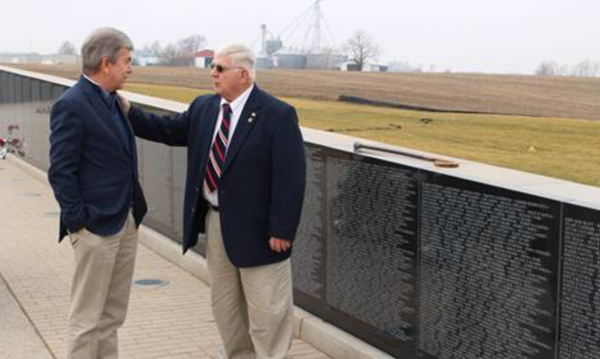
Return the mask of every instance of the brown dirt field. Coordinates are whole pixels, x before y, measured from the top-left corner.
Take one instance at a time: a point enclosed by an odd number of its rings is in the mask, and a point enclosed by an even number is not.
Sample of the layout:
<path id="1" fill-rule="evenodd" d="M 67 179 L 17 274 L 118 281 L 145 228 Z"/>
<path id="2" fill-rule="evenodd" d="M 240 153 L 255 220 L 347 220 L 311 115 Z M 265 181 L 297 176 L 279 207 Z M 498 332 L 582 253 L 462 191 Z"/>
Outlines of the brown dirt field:
<path id="1" fill-rule="evenodd" d="M 510 75 L 450 74 L 349 73 L 333 71 L 291 70 L 266 70 L 257 72 L 257 84 L 278 96 L 307 98 L 336 101 L 340 95 L 355 96 L 381 101 L 455 111 L 469 111 L 500 114 L 545 117 L 574 118 L 599 120 L 600 116 L 600 79 L 594 78 L 520 76 Z M 130 82 L 164 85 L 179 86 L 211 90 L 207 70 L 181 67 L 136 67 Z M 19 68 L 75 79 L 80 71 L 74 66 L 48 65 L 18 65 Z"/>

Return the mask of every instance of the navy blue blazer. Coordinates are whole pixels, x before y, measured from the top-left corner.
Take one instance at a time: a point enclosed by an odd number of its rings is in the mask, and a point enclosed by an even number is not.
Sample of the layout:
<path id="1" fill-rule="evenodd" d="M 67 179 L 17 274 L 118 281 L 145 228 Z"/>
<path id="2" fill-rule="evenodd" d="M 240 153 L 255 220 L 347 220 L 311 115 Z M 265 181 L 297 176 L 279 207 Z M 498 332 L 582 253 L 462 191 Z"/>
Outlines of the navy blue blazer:
<path id="1" fill-rule="evenodd" d="M 290 257 L 291 249 L 278 253 L 271 250 L 268 241 L 271 236 L 294 241 L 299 222 L 304 195 L 306 171 L 304 145 L 295 109 L 255 86 L 246 103 L 230 143 L 218 190 L 220 218 L 225 249 L 231 262 L 238 267 L 249 267 L 277 262 Z M 134 107 L 130 109 L 129 117 L 135 133 L 139 137 L 173 146 L 187 146 L 187 172 L 183 218 L 184 222 L 183 253 L 197 243 L 199 233 L 205 233 L 205 221 L 208 205 L 201 192 L 205 169 L 219 110 L 221 98 L 216 95 L 205 95 L 195 99 L 186 111 L 174 117 L 160 117 Z"/>
<path id="2" fill-rule="evenodd" d="M 138 178 L 136 145 L 132 130 L 128 121 L 123 120 L 129 135 L 127 141 L 120 134 L 114 118 L 102 96 L 100 88 L 82 76 L 76 84 L 61 95 L 53 105 L 50 120 L 50 166 L 48 172 L 48 177 L 61 210 L 59 242 L 67 235 L 67 230 L 73 233 L 84 227 L 93 233 L 103 236 L 113 235 L 122 228 L 132 207 L 137 227 L 140 224 L 148 208 Z"/>

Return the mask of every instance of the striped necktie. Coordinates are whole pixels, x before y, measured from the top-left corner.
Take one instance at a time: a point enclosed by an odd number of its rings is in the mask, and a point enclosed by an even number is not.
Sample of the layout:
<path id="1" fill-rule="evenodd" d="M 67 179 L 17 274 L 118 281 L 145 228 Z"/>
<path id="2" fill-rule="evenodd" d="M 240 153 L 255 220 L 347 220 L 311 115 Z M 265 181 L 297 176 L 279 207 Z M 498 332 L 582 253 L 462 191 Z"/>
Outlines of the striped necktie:
<path id="1" fill-rule="evenodd" d="M 229 104 L 226 103 L 222 105 L 223 109 L 223 116 L 219 130 L 213 142 L 210 152 L 205 172 L 206 171 L 204 183 L 206 189 L 208 193 L 212 193 L 217 189 L 220 178 L 221 178 L 222 170 L 225 161 L 228 144 L 228 139 L 230 128 L 232 111 Z"/>

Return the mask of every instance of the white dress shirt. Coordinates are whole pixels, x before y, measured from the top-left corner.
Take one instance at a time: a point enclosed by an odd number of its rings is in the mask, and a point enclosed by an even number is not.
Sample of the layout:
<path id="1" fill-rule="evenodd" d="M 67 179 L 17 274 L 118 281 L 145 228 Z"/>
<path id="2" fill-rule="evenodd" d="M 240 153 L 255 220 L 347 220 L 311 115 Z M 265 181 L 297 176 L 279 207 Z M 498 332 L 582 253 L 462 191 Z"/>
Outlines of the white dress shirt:
<path id="1" fill-rule="evenodd" d="M 246 103 L 255 85 L 252 85 L 238 97 L 233 101 L 230 104 L 232 111 L 231 118 L 231 122 L 229 130 L 228 139 L 229 144 L 226 151 L 228 151 L 236 128 Z M 228 102 L 222 98 L 221 100 L 220 107 L 211 143 L 210 150 L 220 128 L 223 116 L 223 104 Z M 217 190 L 209 194 L 204 183 L 202 185 L 204 198 L 212 205 L 216 207 L 219 206 Z"/>

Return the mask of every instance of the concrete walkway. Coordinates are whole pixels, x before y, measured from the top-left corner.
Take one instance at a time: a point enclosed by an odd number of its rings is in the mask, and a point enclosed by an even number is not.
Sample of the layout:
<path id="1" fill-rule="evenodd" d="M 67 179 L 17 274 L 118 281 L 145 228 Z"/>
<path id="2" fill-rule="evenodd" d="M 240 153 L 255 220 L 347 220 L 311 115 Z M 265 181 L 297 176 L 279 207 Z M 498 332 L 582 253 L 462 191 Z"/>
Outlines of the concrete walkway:
<path id="1" fill-rule="evenodd" d="M 52 356 L 32 324 L 24 313 L 1 277 L 0 278 L 0 358 L 17 358 L 40 359 L 51 359 Z M 14 344 L 19 342 L 19 346 Z"/>
<path id="2" fill-rule="evenodd" d="M 69 303 L 69 295 L 73 266 L 73 253 L 68 241 L 57 244 L 58 218 L 58 208 L 49 186 L 23 171 L 10 160 L 0 161 L 0 278 L 0 359 L 66 358 L 65 326 Z M 144 359 L 161 358 L 177 359 L 182 358 L 218 358 L 217 351 L 222 345 L 210 310 L 210 288 L 197 278 L 140 244 L 138 251 L 134 280 L 155 279 L 166 281 L 167 285 L 157 286 L 134 285 L 127 322 L 120 331 L 120 358 Z M 328 357 L 301 340 L 294 340 L 289 359 L 324 359 Z"/>

